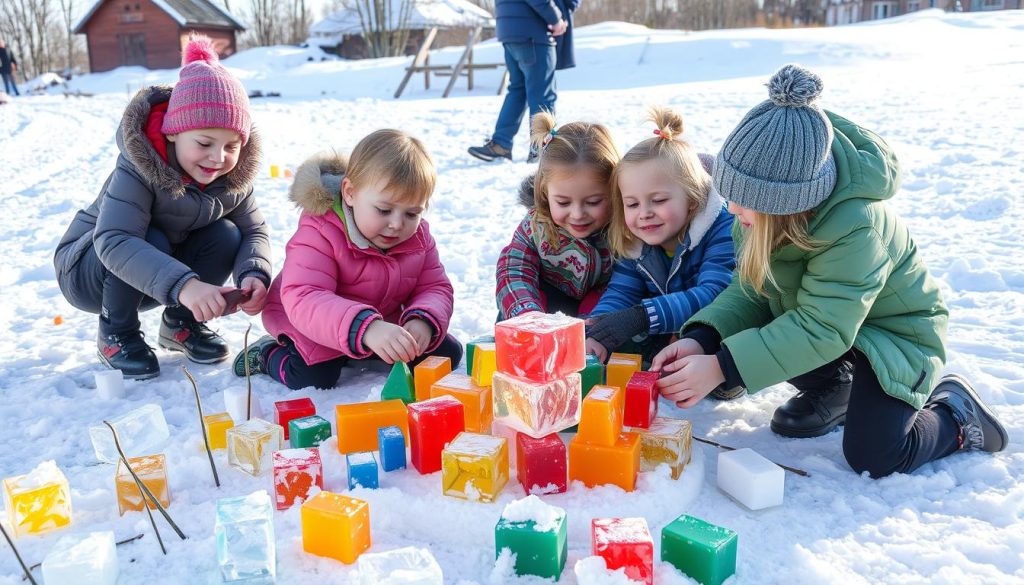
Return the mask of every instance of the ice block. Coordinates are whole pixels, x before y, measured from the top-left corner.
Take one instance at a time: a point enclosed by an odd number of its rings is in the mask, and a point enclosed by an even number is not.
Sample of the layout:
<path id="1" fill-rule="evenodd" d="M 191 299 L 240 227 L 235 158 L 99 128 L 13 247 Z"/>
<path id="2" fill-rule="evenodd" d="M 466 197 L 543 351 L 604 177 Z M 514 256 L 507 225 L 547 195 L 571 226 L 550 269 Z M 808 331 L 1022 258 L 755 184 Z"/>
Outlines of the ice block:
<path id="1" fill-rule="evenodd" d="M 504 438 L 468 432 L 462 432 L 442 451 L 442 486 L 444 495 L 476 501 L 493 502 L 509 480 L 509 464 L 507 442 Z"/>
<path id="2" fill-rule="evenodd" d="M 367 553 L 360 556 L 358 562 L 359 585 L 443 585 L 443 574 L 440 566 L 427 549 L 412 547 L 405 547 L 381 553 Z"/>
<path id="3" fill-rule="evenodd" d="M 387 426 L 398 426 L 404 431 L 408 432 L 408 420 L 406 406 L 399 398 L 385 401 L 350 404 L 340 404 L 336 406 L 336 430 L 338 449 L 341 454 L 375 450 L 377 446 L 379 428 Z"/>
<path id="4" fill-rule="evenodd" d="M 678 479 L 686 465 L 690 462 L 691 454 L 692 426 L 690 422 L 685 420 L 663 417 L 656 417 L 648 429 L 643 429 L 638 431 L 641 441 L 641 471 L 652 471 L 664 463 L 670 466 L 673 479 Z"/>
<path id="5" fill-rule="evenodd" d="M 637 433 L 623 432 L 614 446 L 597 445 L 581 441 L 578 436 L 572 439 L 569 444 L 569 480 L 578 480 L 590 487 L 606 484 L 614 484 L 626 491 L 632 491 L 635 487 L 640 461 L 640 441 Z"/>
<path id="6" fill-rule="evenodd" d="M 289 424 L 292 420 L 311 416 L 316 414 L 315 406 L 309 397 L 290 400 L 274 402 L 274 422 L 283 428 L 284 435 L 284 439 L 288 440 L 290 436 L 290 431 Z"/>
<path id="7" fill-rule="evenodd" d="M 583 401 L 581 419 L 577 432 L 577 438 L 581 441 L 598 445 L 610 446 L 615 444 L 622 432 L 624 411 L 624 392 L 618 388 L 610 386 L 595 386 Z"/>
<path id="8" fill-rule="evenodd" d="M 506 439 L 509 451 L 510 470 L 511 474 L 516 472 L 516 467 L 511 465 L 511 462 L 517 461 L 517 438 L 520 433 L 503 422 L 496 420 L 492 421 L 490 434 L 497 437 L 501 437 Z"/>
<path id="9" fill-rule="evenodd" d="M 624 390 L 631 376 L 636 372 L 641 370 L 642 359 L 640 355 L 620 353 L 612 353 L 607 362 L 605 370 L 606 376 L 606 385 L 620 388 Z"/>
<path id="10" fill-rule="evenodd" d="M 302 505 L 301 514 L 303 549 L 312 554 L 336 559 L 347 564 L 353 564 L 362 552 L 368 549 L 371 544 L 369 505 L 365 501 L 325 491 L 322 491 Z"/>
<path id="11" fill-rule="evenodd" d="M 123 374 L 120 370 L 112 369 L 94 372 L 94 378 L 98 394 L 100 399 L 107 400 L 123 399 L 126 395 L 123 380 Z"/>
<path id="12" fill-rule="evenodd" d="M 381 467 L 384 472 L 388 472 L 400 469 L 406 468 L 406 442 L 402 429 L 396 426 L 389 426 L 378 429 L 378 448 Z"/>
<path id="13" fill-rule="evenodd" d="M 295 448 L 277 451 L 273 453 L 273 474 L 276 498 L 276 509 L 285 510 L 308 499 L 316 492 L 315 488 L 323 490 L 323 468 L 319 450 L 315 448 Z"/>
<path id="14" fill-rule="evenodd" d="M 481 336 L 472 340 L 466 344 L 466 356 L 465 360 L 466 366 L 466 374 L 472 376 L 473 372 L 473 363 L 475 356 L 475 351 L 478 344 L 483 343 L 493 343 L 495 340 L 494 336 Z"/>
<path id="15" fill-rule="evenodd" d="M 751 510 L 757 510 L 783 504 L 785 474 L 783 469 L 751 449 L 745 448 L 719 453 L 717 483 L 719 488 Z"/>
<path id="16" fill-rule="evenodd" d="M 132 457 L 161 451 L 164 444 L 169 437 L 169 430 L 161 408 L 155 404 L 147 404 L 108 420 L 117 431 L 119 442 L 127 457 Z M 115 463 L 120 459 L 110 428 L 101 422 L 88 428 L 95 453 L 100 462 Z"/>
<path id="17" fill-rule="evenodd" d="M 242 497 L 223 498 L 216 502 L 215 535 L 218 562 L 223 582 L 253 582 L 272 583 L 276 575 L 275 546 L 271 499 L 264 489 Z"/>
<path id="18" fill-rule="evenodd" d="M 572 373 L 577 373 L 585 368 L 585 328 L 582 320 L 559 314 L 551 315 L 539 312 L 529 312 L 495 324 L 495 342 L 497 350 L 497 370 L 509 375 L 541 382 L 548 382 L 564 378 Z"/>
<path id="19" fill-rule="evenodd" d="M 68 525 L 72 518 L 70 491 L 67 479 L 53 461 L 49 460 L 41 463 L 28 474 L 3 479 L 5 509 L 8 516 L 8 523 L 16 536 L 35 533 L 42 533 Z"/>
<path id="20" fill-rule="evenodd" d="M 377 489 L 379 486 L 378 468 L 376 460 L 371 452 L 362 452 L 358 453 L 351 453 L 346 455 L 346 462 L 348 478 L 348 489 L 352 490 L 358 487 L 369 489 Z"/>
<path id="21" fill-rule="evenodd" d="M 465 430 L 464 408 L 461 402 L 451 396 L 447 395 L 408 405 L 408 424 L 410 448 L 410 458 L 413 465 L 422 475 L 441 470 L 441 453 L 445 446 L 459 434 Z"/>
<path id="22" fill-rule="evenodd" d="M 662 529 L 661 538 L 661 560 L 670 563 L 680 571 L 703 585 L 719 585 L 735 573 L 737 550 L 737 534 L 729 529 L 714 525 L 692 516 L 682 515 Z"/>
<path id="23" fill-rule="evenodd" d="M 579 422 L 581 407 L 581 382 L 579 373 L 571 373 L 563 379 L 546 382 L 535 382 L 498 372 L 494 374 L 492 391 L 494 403 L 494 417 L 520 432 L 539 438 L 554 432 L 559 432 Z"/>
<path id="24" fill-rule="evenodd" d="M 171 499 L 167 474 L 166 457 L 162 454 L 129 458 L 130 465 L 144 485 L 149 489 L 165 509 L 170 506 Z M 118 461 L 115 479 L 115 485 L 119 510 L 119 514 L 123 516 L 126 511 L 143 511 L 143 501 L 154 511 L 157 507 L 146 497 L 141 493 L 131 474 L 124 465 L 123 461 Z"/>
<path id="25" fill-rule="evenodd" d="M 474 353 L 474 360 L 472 378 L 473 383 L 482 386 L 490 386 L 493 375 L 496 369 L 496 347 L 494 342 L 481 342 L 476 345 Z"/>
<path id="26" fill-rule="evenodd" d="M 42 561 L 41 571 L 45 585 L 116 585 L 119 573 L 115 536 L 112 530 L 62 536 Z"/>
<path id="27" fill-rule="evenodd" d="M 533 575 L 558 580 L 567 559 L 566 532 L 566 515 L 563 509 L 546 504 L 535 495 L 530 495 L 525 498 L 509 503 L 504 510 L 495 528 L 496 557 L 500 556 L 502 550 L 507 548 L 517 556 L 514 569 L 517 575 Z"/>
<path id="28" fill-rule="evenodd" d="M 659 372 L 649 372 L 637 371 L 628 380 L 625 391 L 625 406 L 623 424 L 635 428 L 648 428 L 651 422 L 657 415 L 659 393 L 656 384 L 660 376 Z"/>
<path id="29" fill-rule="evenodd" d="M 381 392 L 381 400 L 387 400 L 398 399 L 407 404 L 415 401 L 416 399 L 413 377 L 406 362 L 395 362 L 386 380 Z"/>
<path id="30" fill-rule="evenodd" d="M 227 445 L 226 438 L 228 429 L 233 427 L 234 423 L 227 411 L 203 416 L 206 427 L 207 438 L 211 450 L 225 449 Z"/>
<path id="31" fill-rule="evenodd" d="M 580 371 L 581 379 L 581 391 L 582 399 L 585 399 L 593 387 L 599 385 L 604 385 L 605 372 L 603 363 L 594 354 L 587 354 L 585 360 L 585 367 Z M 578 432 L 577 424 L 568 428 L 563 432 Z"/>
<path id="32" fill-rule="evenodd" d="M 253 418 L 262 418 L 264 417 L 258 394 L 259 393 L 253 392 L 251 400 L 251 412 L 247 412 L 248 394 L 246 387 L 243 386 L 239 387 L 232 387 L 225 389 L 223 393 L 225 406 L 225 409 L 236 423 L 244 422 Z"/>
<path id="33" fill-rule="evenodd" d="M 416 401 L 422 401 L 430 398 L 430 391 L 433 384 L 447 375 L 452 372 L 452 366 L 451 359 L 447 357 L 437 356 L 432 356 L 425 359 L 414 367 L 414 380 Z"/>
<path id="34" fill-rule="evenodd" d="M 592 554 L 604 558 L 607 568 L 611 570 L 624 569 L 626 576 L 633 580 L 649 585 L 653 585 L 654 577 L 653 565 L 654 551 L 653 541 L 645 518 L 594 518 L 592 522 Z"/>
<path id="35" fill-rule="evenodd" d="M 490 387 L 478 385 L 468 376 L 457 372 L 453 372 L 436 382 L 429 391 L 432 398 L 445 395 L 453 396 L 464 405 L 465 427 L 466 431 L 485 433 L 489 431 L 493 416 L 493 408 L 492 391 Z"/>
<path id="36" fill-rule="evenodd" d="M 540 494 L 561 493 L 567 491 L 567 453 L 565 445 L 556 432 L 538 440 L 520 432 L 517 436 L 517 453 L 516 464 L 518 480 L 527 494 L 534 493 Z"/>
<path id="37" fill-rule="evenodd" d="M 253 476 L 258 476 L 271 468 L 273 452 L 283 448 L 283 431 L 280 426 L 260 419 L 255 418 L 227 430 L 228 455 L 229 465 L 243 472 Z"/>
<path id="38" fill-rule="evenodd" d="M 330 422 L 323 418 L 317 415 L 304 417 L 295 419 L 289 421 L 289 440 L 291 448 L 305 448 L 318 447 L 325 441 L 331 437 L 332 431 Z"/>

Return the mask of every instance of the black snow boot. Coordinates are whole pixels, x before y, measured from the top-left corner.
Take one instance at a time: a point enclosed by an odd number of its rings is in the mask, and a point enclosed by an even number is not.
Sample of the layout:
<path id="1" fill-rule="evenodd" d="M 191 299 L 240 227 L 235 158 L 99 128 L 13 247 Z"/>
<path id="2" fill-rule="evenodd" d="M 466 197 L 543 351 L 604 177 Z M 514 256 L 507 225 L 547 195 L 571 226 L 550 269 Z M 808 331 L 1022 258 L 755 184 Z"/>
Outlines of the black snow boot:
<path id="1" fill-rule="evenodd" d="M 196 321 L 191 317 L 182 318 L 166 312 L 162 315 L 159 337 L 159 345 L 166 349 L 185 353 L 189 360 L 201 364 L 209 364 L 223 361 L 228 357 L 229 349 L 225 340 L 202 323 Z"/>
<path id="2" fill-rule="evenodd" d="M 947 408 L 960 428 L 958 442 L 960 450 L 982 450 L 988 452 L 998 452 L 1004 450 L 1008 443 L 1008 432 L 983 402 L 968 381 L 955 373 L 943 377 L 924 407 L 933 409 L 940 406 Z"/>
<path id="3" fill-rule="evenodd" d="M 104 332 L 101 327 L 97 340 L 98 355 L 101 361 L 110 368 L 120 370 L 126 379 L 144 380 L 156 377 L 160 374 L 159 362 L 152 348 L 145 343 L 142 332 L 138 329 L 124 332 Z"/>
<path id="4" fill-rule="evenodd" d="M 823 388 L 807 389 L 800 391 L 775 410 L 770 425 L 772 431 L 781 436 L 796 438 L 809 438 L 825 435 L 844 423 L 853 381 L 831 385 Z"/>

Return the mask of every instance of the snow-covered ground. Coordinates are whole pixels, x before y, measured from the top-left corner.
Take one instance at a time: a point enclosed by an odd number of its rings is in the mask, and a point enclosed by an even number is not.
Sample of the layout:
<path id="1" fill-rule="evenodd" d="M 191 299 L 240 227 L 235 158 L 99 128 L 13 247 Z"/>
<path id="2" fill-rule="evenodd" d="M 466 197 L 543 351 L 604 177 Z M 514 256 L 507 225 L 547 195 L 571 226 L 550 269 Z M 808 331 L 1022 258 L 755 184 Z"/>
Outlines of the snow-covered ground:
<path id="1" fill-rule="evenodd" d="M 1024 583 L 1024 256 L 1020 244 L 1024 161 L 1024 11 L 951 16 L 935 12 L 859 26 L 783 31 L 753 29 L 687 34 L 609 22 L 577 31 L 578 68 L 559 73 L 559 118 L 596 120 L 611 126 L 623 150 L 651 134 L 642 121 L 644 105 L 663 103 L 679 109 L 687 119 L 686 137 L 701 150 L 714 152 L 746 111 L 767 96 L 763 84 L 780 64 L 800 61 L 826 80 L 823 104 L 878 132 L 894 145 L 904 168 L 903 189 L 891 203 L 908 223 L 951 308 L 949 370 L 968 375 L 1010 430 L 1011 447 L 1000 455 L 956 454 L 911 474 L 876 481 L 853 475 L 842 457 L 840 432 L 814 440 L 786 440 L 770 433 L 771 412 L 792 392 L 783 385 L 728 404 L 706 401 L 687 413 L 662 402 L 662 413 L 692 419 L 697 434 L 737 447 L 751 447 L 775 461 L 807 469 L 809 478 L 787 474 L 784 506 L 751 513 L 715 488 L 716 450 L 699 445 L 697 462 L 676 482 L 664 470 L 642 475 L 636 492 L 573 485 L 568 493 L 545 498 L 568 511 L 570 559 L 561 582 L 576 583 L 572 564 L 590 554 L 589 519 L 600 516 L 645 516 L 655 536 L 675 516 L 685 512 L 739 532 L 738 583 Z M 271 488 L 270 476 L 255 479 L 228 468 L 223 450 L 217 454 L 223 486 L 213 488 L 180 355 L 159 351 L 164 375 L 150 382 L 130 384 L 127 401 L 102 401 L 95 394 L 95 317 L 75 311 L 60 296 L 53 273 L 51 253 L 75 211 L 93 200 L 117 155 L 112 136 L 128 96 L 143 84 L 174 81 L 176 72 L 128 69 L 74 79 L 69 88 L 97 94 L 95 98 L 29 97 L 0 107 L 0 317 L 1 477 L 25 473 L 42 460 L 55 459 L 71 481 L 75 524 L 67 530 L 17 541 L 28 562 L 39 562 L 62 533 L 112 529 L 120 539 L 142 532 L 147 537 L 119 548 L 122 583 L 217 583 L 212 516 L 216 499 Z M 363 135 L 382 126 L 397 126 L 425 139 L 439 164 L 440 182 L 427 216 L 457 294 L 452 332 L 464 340 L 489 332 L 495 315 L 492 267 L 523 212 L 514 202 L 514 188 L 530 167 L 522 162 L 486 165 L 469 158 L 464 150 L 489 136 L 499 107 L 494 71 L 477 74 L 477 90 L 441 100 L 442 79 L 427 92 L 416 77 L 401 100 L 390 99 L 409 59 L 322 62 L 312 51 L 275 47 L 238 55 L 226 61 L 251 89 L 280 92 L 283 97 L 253 100 L 253 115 L 266 140 L 266 163 L 292 167 L 321 148 L 349 148 Z M 446 583 L 519 583 L 494 559 L 493 528 L 504 504 L 523 495 L 519 484 L 510 484 L 497 504 L 472 504 L 441 496 L 440 478 L 407 471 L 383 475 L 381 490 L 353 492 L 370 503 L 374 553 L 413 544 L 430 549 L 443 567 Z M 169 554 L 160 555 L 144 514 L 117 515 L 112 466 L 96 465 L 86 427 L 149 401 L 162 405 L 173 434 L 167 448 L 174 517 L 190 538 L 182 543 L 163 527 Z M 348 583 L 356 571 L 337 562 L 303 554 L 298 508 L 275 514 L 279 583 Z M 309 396 L 332 423 L 334 404 L 376 398 L 386 369 L 374 366 L 361 371 L 346 369 L 337 390 L 290 392 L 262 377 L 254 381 L 263 402 Z M 298 215 L 286 199 L 288 182 L 266 176 L 257 183 L 261 205 L 271 224 L 278 268 Z M 220 409 L 222 389 L 240 383 L 227 366 L 191 366 L 209 409 Z M 324 447 L 327 489 L 344 490 L 344 466 L 331 442 Z M 249 319 L 238 313 L 213 323 L 237 349 Z M 0 543 L 0 583 L 22 583 L 13 555 Z M 479 63 L 501 59 L 500 46 L 489 42 L 476 49 Z M 669 564 L 658 565 L 658 583 L 687 583 Z M 150 341 L 156 335 L 158 311 L 142 316 Z M 432 61 L 455 61 L 458 51 L 444 49 Z M 525 159 L 524 132 L 514 151 L 517 161 Z"/>

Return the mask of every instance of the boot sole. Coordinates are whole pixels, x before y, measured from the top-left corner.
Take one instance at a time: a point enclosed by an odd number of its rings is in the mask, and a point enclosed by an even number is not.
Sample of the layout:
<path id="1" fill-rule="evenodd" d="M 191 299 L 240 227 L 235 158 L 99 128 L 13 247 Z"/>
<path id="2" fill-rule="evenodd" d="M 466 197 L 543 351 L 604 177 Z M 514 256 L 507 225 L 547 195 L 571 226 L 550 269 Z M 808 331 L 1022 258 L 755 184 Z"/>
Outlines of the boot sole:
<path id="1" fill-rule="evenodd" d="M 772 421 L 770 425 L 772 432 L 778 435 L 790 438 L 813 438 L 823 436 L 830 433 L 838 427 L 845 425 L 845 413 L 822 426 L 806 429 L 796 429 L 779 425 Z"/>
<path id="2" fill-rule="evenodd" d="M 158 342 L 159 346 L 164 349 L 185 354 L 188 360 L 194 363 L 203 364 L 214 364 L 222 362 L 228 359 L 229 354 L 220 357 L 207 359 L 197 359 L 192 356 L 183 345 L 174 340 L 161 336 Z"/>
<path id="3" fill-rule="evenodd" d="M 995 429 L 1001 440 L 1001 446 L 990 452 L 999 452 L 1004 450 L 1009 442 L 1008 433 L 992 412 L 982 400 L 973 387 L 966 379 L 957 374 L 947 374 L 940 379 L 940 384 L 945 381 L 952 381 L 962 386 L 971 397 L 980 412 L 984 417 L 986 422 Z"/>
<path id="4" fill-rule="evenodd" d="M 492 162 L 496 160 L 511 160 L 510 158 L 501 156 L 500 155 L 494 156 L 490 156 L 477 153 L 472 151 L 468 151 L 469 154 L 474 157 L 485 162 Z"/>
<path id="5" fill-rule="evenodd" d="M 121 370 L 124 379 L 139 381 L 148 380 L 160 376 L 160 369 L 152 373 L 140 374 L 128 374 Z M 97 354 L 100 360 L 104 365 L 113 370 L 119 369 L 113 366 L 102 352 L 97 351 Z"/>

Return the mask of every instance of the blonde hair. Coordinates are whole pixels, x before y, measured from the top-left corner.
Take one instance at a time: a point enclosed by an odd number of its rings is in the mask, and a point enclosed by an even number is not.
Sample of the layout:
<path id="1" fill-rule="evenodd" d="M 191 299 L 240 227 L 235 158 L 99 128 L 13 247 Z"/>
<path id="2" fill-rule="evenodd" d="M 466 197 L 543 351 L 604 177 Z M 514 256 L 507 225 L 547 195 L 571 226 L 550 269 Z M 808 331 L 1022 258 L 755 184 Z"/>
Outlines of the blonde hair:
<path id="1" fill-rule="evenodd" d="M 435 187 L 437 174 L 434 161 L 421 141 L 399 130 L 382 128 L 361 139 L 350 155 L 346 176 L 354 186 L 370 185 L 383 180 L 387 189 L 392 191 L 401 203 L 411 203 L 426 206 Z"/>
<path id="2" fill-rule="evenodd" d="M 771 269 L 771 254 L 785 245 L 791 244 L 804 251 L 813 250 L 818 244 L 808 236 L 807 225 L 814 211 L 806 211 L 800 213 L 784 215 L 770 215 L 757 212 L 752 226 L 748 228 L 737 254 L 737 272 L 742 282 L 750 286 L 758 295 L 767 296 L 766 283 L 777 289 L 779 288 Z"/>
<path id="3" fill-rule="evenodd" d="M 656 136 L 642 141 L 629 150 L 623 157 L 613 174 L 612 187 L 612 216 L 609 228 L 609 243 L 615 257 L 623 257 L 637 238 L 627 227 L 622 196 L 618 183 L 622 169 L 629 165 L 654 160 L 660 161 L 671 179 L 681 186 L 690 204 L 688 220 L 681 230 L 679 237 L 685 234 L 694 215 L 706 206 L 711 188 L 711 177 L 703 167 L 695 150 L 680 137 L 685 129 L 682 116 L 669 108 L 658 106 L 649 108 L 647 118 L 657 126 Z"/>
<path id="4" fill-rule="evenodd" d="M 586 168 L 596 173 L 610 188 L 614 170 L 621 156 L 608 129 L 600 124 L 585 122 L 570 122 L 557 128 L 554 116 L 548 112 L 540 112 L 531 118 L 531 142 L 541 153 L 537 172 L 534 179 L 535 223 L 541 226 L 550 244 L 557 244 L 558 238 L 556 227 L 551 215 L 548 191 L 548 183 L 555 171 L 567 167 Z"/>

